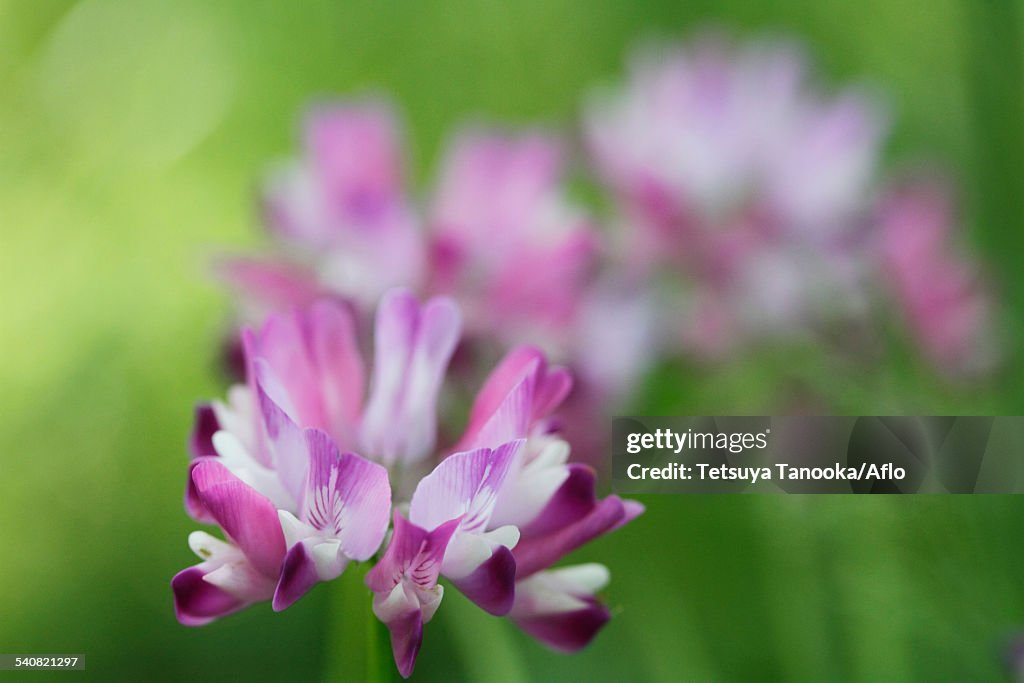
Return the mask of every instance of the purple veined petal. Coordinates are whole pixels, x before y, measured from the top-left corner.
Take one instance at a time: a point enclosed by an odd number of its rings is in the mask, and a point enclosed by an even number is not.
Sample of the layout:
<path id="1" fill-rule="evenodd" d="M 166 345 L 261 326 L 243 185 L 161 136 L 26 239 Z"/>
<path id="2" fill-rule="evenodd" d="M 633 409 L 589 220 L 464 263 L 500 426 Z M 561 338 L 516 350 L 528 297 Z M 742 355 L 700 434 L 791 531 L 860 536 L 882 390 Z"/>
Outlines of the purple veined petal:
<path id="1" fill-rule="evenodd" d="M 409 516 L 412 522 L 425 528 L 435 528 L 447 521 L 458 517 L 462 518 L 459 531 L 470 533 L 485 531 L 496 502 L 497 494 L 505 479 L 513 460 L 524 444 L 524 440 L 517 440 L 505 444 L 495 449 L 481 448 L 448 456 L 429 474 L 420 481 L 411 499 Z"/>
<path id="2" fill-rule="evenodd" d="M 409 521 L 396 510 L 393 515 L 394 531 L 390 542 L 382 557 L 366 575 L 366 584 L 375 594 L 390 593 L 394 586 L 405 579 L 422 588 L 428 588 L 436 585 L 445 552 L 452 537 L 461 522 L 460 518 L 451 519 L 429 531 Z"/>
<path id="3" fill-rule="evenodd" d="M 284 540 L 276 509 L 272 503 L 236 477 L 216 459 L 211 458 L 197 462 L 191 474 L 199 499 L 224 531 L 238 546 L 245 556 L 259 572 L 268 577 L 277 577 L 285 552 Z"/>
<path id="4" fill-rule="evenodd" d="M 375 332 L 375 355 L 370 394 L 362 425 L 363 450 L 375 459 L 388 464 L 398 461 L 414 461 L 422 458 L 432 450 L 436 434 L 435 404 L 445 371 L 459 336 L 460 320 L 457 307 L 447 298 L 434 298 L 422 306 L 408 290 L 391 290 L 382 300 L 377 314 Z"/>
<path id="5" fill-rule="evenodd" d="M 341 551 L 349 558 L 361 561 L 369 559 L 379 548 L 387 531 L 391 504 L 391 491 L 386 468 L 352 453 L 340 453 L 337 446 L 325 432 L 309 429 L 304 435 L 310 456 L 310 467 L 303 519 L 327 538 L 337 539 Z"/>
<path id="6" fill-rule="evenodd" d="M 405 678 L 411 674 L 422 639 L 423 624 L 430 622 L 443 596 L 443 587 L 437 584 L 442 561 L 449 543 L 461 520 L 457 518 L 448 521 L 429 532 L 407 520 L 396 510 L 394 514 L 394 532 L 390 543 L 378 563 L 366 574 L 366 584 L 374 593 L 373 609 L 375 614 L 389 629 L 396 664 Z"/>
<path id="7" fill-rule="evenodd" d="M 619 528 L 630 519 L 629 514 L 639 514 L 640 510 L 633 506 L 627 507 L 621 499 L 614 495 L 601 500 L 587 516 L 549 534 L 523 537 L 513 551 L 517 564 L 517 578 L 522 580 L 541 570 L 546 568 L 573 550 L 602 535 Z"/>
<path id="8" fill-rule="evenodd" d="M 204 580 L 205 573 L 200 566 L 193 566 L 178 572 L 173 578 L 171 584 L 174 595 L 175 611 L 178 621 L 185 626 L 201 626 L 246 607 L 246 602 L 209 583 Z"/>
<path id="9" fill-rule="evenodd" d="M 515 601 L 508 617 L 527 633 L 553 649 L 564 652 L 574 652 L 586 646 L 610 619 L 609 610 L 594 598 L 594 593 L 608 584 L 609 574 L 606 568 L 598 564 L 587 564 L 567 567 L 538 573 L 517 583 Z"/>

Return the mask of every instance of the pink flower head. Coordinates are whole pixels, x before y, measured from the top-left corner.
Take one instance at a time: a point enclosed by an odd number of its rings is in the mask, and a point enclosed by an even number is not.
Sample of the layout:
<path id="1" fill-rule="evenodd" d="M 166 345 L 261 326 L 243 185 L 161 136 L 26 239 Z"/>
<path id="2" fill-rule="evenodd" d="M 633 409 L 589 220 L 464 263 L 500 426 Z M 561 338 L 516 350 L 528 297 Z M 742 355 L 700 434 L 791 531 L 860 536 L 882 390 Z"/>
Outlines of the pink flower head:
<path id="1" fill-rule="evenodd" d="M 956 251 L 953 242 L 953 213 L 947 191 L 939 185 L 918 184 L 904 187 L 891 193 L 883 202 L 880 209 L 882 268 L 896 302 L 906 317 L 906 323 L 929 358 L 951 374 L 972 374 L 990 368 L 995 359 L 991 325 L 992 305 L 981 278 L 972 264 Z"/>
<path id="2" fill-rule="evenodd" d="M 616 197 L 624 228 L 624 252 L 631 267 L 686 282 L 673 295 L 673 306 L 680 311 L 677 336 L 689 350 L 716 355 L 747 339 L 806 333 L 835 315 L 854 316 L 860 312 L 866 270 L 864 217 L 870 209 L 873 175 L 885 128 L 879 106 L 866 94 L 852 90 L 829 96 L 817 91 L 802 53 L 791 43 L 763 42 L 737 46 L 718 36 L 705 36 L 687 45 L 642 51 L 633 60 L 625 88 L 597 95 L 587 109 L 584 126 L 587 144 L 600 176 Z"/>
<path id="3" fill-rule="evenodd" d="M 665 233 L 724 229 L 743 214 L 762 213 L 772 218 L 781 230 L 826 234 L 849 227 L 848 218 L 863 209 L 884 130 L 883 117 L 874 101 L 852 90 L 829 98 L 814 90 L 805 60 L 797 45 L 769 41 L 735 47 L 719 36 L 705 36 L 687 45 L 638 53 L 631 64 L 631 76 L 624 90 L 595 98 L 587 113 L 585 128 L 588 144 L 599 171 L 629 210 L 644 218 L 650 230 L 676 240 L 683 236 Z"/>
<path id="4" fill-rule="evenodd" d="M 452 142 L 442 167 L 429 218 L 433 241 L 433 289 L 457 296 L 466 308 L 475 334 L 497 334 L 502 340 L 516 342 L 541 335 L 559 342 L 565 330 L 571 326 L 592 275 L 598 253 L 598 239 L 589 216 L 567 199 L 563 188 L 564 148 L 557 138 L 537 132 L 514 135 L 478 129 L 465 130 Z"/>
<path id="5" fill-rule="evenodd" d="M 275 172 L 265 186 L 263 200 L 265 217 L 273 235 L 281 240 L 296 264 L 287 266 L 276 260 L 227 259 L 220 272 L 243 293 L 243 298 L 270 305 L 269 310 L 306 305 L 318 294 L 333 293 L 368 307 L 388 288 L 418 283 L 424 264 L 424 248 L 415 211 L 407 199 L 402 143 L 395 115 L 387 104 L 375 100 L 347 104 L 325 105 L 310 110 L 304 125 L 304 158 Z"/>
<path id="6" fill-rule="evenodd" d="M 593 595 L 603 582 L 547 568 L 580 545 L 629 521 L 643 509 L 618 497 L 596 498 L 594 472 L 586 466 L 568 463 L 569 445 L 558 436 L 555 414 L 572 386 L 567 370 L 549 366 L 543 354 L 529 346 L 515 350 L 493 371 L 474 403 L 466 430 L 454 449 L 440 451 L 435 447 L 437 397 L 460 330 L 460 313 L 449 300 L 437 297 L 422 304 L 405 290 L 387 292 L 377 311 L 372 379 L 365 399 L 363 366 L 349 308 L 324 300 L 305 310 L 271 316 L 259 331 L 244 334 L 248 382 L 231 389 L 229 402 L 199 406 L 190 443 L 192 457 L 185 509 L 199 521 L 219 524 L 229 540 L 221 541 L 197 531 L 191 543 L 204 562 L 176 575 L 173 584 L 180 621 L 197 626 L 258 601 L 271 600 L 276 611 L 287 608 L 319 582 L 337 578 L 351 561 L 371 561 L 379 552 L 392 518 L 392 538 L 367 576 L 375 613 L 390 630 L 396 664 L 404 677 L 412 672 L 424 629 L 443 599 L 441 576 L 491 615 L 510 615 L 526 631 L 556 649 L 577 649 L 590 641 L 608 617 Z M 410 497 L 398 483 L 432 458 L 438 463 L 416 482 Z"/>

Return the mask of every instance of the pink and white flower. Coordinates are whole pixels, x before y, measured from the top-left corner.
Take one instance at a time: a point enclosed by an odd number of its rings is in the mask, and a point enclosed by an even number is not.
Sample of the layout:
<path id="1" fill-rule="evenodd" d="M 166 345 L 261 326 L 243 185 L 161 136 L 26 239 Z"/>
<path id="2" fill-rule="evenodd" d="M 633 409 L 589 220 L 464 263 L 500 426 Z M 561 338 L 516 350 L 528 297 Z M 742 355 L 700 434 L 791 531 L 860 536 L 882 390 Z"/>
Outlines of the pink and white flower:
<path id="1" fill-rule="evenodd" d="M 561 580 L 548 579 L 547 568 L 580 545 L 633 519 L 643 508 L 614 496 L 598 500 L 593 469 L 568 462 L 569 445 L 558 436 L 555 413 L 572 387 L 567 370 L 549 366 L 542 352 L 526 346 L 513 351 L 496 367 L 476 398 L 465 432 L 453 449 L 436 448 L 437 397 L 460 332 L 459 310 L 448 299 L 436 298 L 420 304 L 408 291 L 398 290 L 385 294 L 376 317 L 374 368 L 368 392 L 351 313 L 345 305 L 323 300 L 304 310 L 271 316 L 260 329 L 243 334 L 248 382 L 232 389 L 229 402 L 200 406 L 190 444 L 191 456 L 185 508 L 199 521 L 219 524 L 227 541 L 196 531 L 190 543 L 204 561 L 178 574 L 172 583 L 180 622 L 197 626 L 258 601 L 271 600 L 275 611 L 287 608 L 319 582 L 337 578 L 351 562 L 381 558 L 367 576 L 375 614 L 389 627 L 397 666 L 403 675 L 411 673 L 422 639 L 423 625 L 430 621 L 443 596 L 441 576 L 486 611 L 502 617 L 517 609 L 515 623 L 556 649 L 576 649 L 588 643 L 607 619 L 592 594 L 603 584 L 554 572 Z M 407 495 L 402 477 L 425 466 L 427 470 Z M 395 520 L 390 541 L 380 555 L 390 519 Z"/>

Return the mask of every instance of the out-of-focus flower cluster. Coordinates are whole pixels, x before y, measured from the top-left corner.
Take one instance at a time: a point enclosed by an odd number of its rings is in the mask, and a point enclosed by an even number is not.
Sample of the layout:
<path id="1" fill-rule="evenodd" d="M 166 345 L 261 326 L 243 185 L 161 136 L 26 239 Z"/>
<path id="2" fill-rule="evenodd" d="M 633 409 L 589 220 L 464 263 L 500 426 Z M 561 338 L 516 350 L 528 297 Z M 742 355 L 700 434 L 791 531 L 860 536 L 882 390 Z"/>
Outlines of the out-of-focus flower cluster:
<path id="1" fill-rule="evenodd" d="M 940 183 L 884 178 L 877 168 L 887 129 L 886 114 L 877 99 L 863 90 L 849 89 L 829 96 L 816 87 L 806 59 L 796 44 L 760 41 L 737 47 L 718 37 L 706 37 L 689 45 L 654 49 L 635 54 L 625 87 L 597 94 L 588 106 L 583 126 L 587 147 L 599 175 L 616 200 L 620 252 L 628 268 L 666 281 L 677 305 L 671 326 L 673 337 L 692 353 L 719 358 L 751 345 L 781 341 L 811 342 L 855 332 L 857 338 L 881 342 L 880 314 L 893 314 L 917 346 L 946 375 L 961 376 L 987 370 L 994 361 L 990 303 L 973 266 L 957 250 L 950 194 Z"/>
<path id="2" fill-rule="evenodd" d="M 878 164 L 890 122 L 879 99 L 861 87 L 829 93 L 818 85 L 798 44 L 767 39 L 738 45 L 719 35 L 703 35 L 686 44 L 649 46 L 633 55 L 624 85 L 595 92 L 582 108 L 580 155 L 552 132 L 466 128 L 452 137 L 428 197 L 421 199 L 407 186 L 401 130 L 395 112 L 382 101 L 357 101 L 317 107 L 306 118 L 303 156 L 271 177 L 262 196 L 266 223 L 280 248 L 264 258 L 230 258 L 221 268 L 250 313 L 304 303 L 324 293 L 345 299 L 365 313 L 384 289 L 397 284 L 454 297 L 466 311 L 467 349 L 533 342 L 573 369 L 579 379 L 569 413 L 587 420 L 627 395 L 654 360 L 676 356 L 721 362 L 758 347 L 792 343 L 813 349 L 823 340 L 845 339 L 824 354 L 877 355 L 894 328 L 945 376 L 964 377 L 989 370 L 996 361 L 992 304 L 984 281 L 961 247 L 951 192 L 942 182 L 882 175 Z M 572 199 L 565 185 L 568 169 L 595 181 L 612 211 L 597 212 Z M 566 169 L 569 158 L 587 162 Z"/>
<path id="3" fill-rule="evenodd" d="M 338 577 L 350 561 L 376 561 L 367 577 L 375 614 L 388 626 L 399 670 L 410 674 L 427 623 L 442 600 L 441 576 L 491 614 L 503 615 L 552 648 L 574 650 L 587 644 L 609 617 L 594 595 L 609 579 L 603 565 L 551 568 L 566 552 L 635 518 L 641 507 L 613 496 L 597 499 L 594 469 L 568 460 L 598 461 L 609 418 L 657 361 L 682 356 L 719 364 L 758 347 L 787 344 L 835 355 L 826 340 L 844 339 L 843 353 L 871 359 L 897 330 L 944 374 L 955 377 L 983 372 L 994 364 L 993 306 L 978 271 L 959 246 L 951 194 L 943 183 L 882 176 L 878 164 L 889 123 L 881 104 L 866 90 L 822 91 L 797 45 L 774 40 L 737 45 L 719 36 L 705 36 L 687 45 L 650 47 L 635 54 L 624 84 L 594 93 L 582 111 L 580 150 L 550 131 L 469 127 L 454 134 L 426 198 L 410 189 L 401 127 L 394 109 L 378 98 L 313 107 L 304 120 L 302 155 L 269 175 L 261 194 L 262 214 L 276 246 L 265 255 L 223 258 L 218 272 L 236 291 L 246 329 L 237 342 L 243 383 L 231 389 L 228 400 L 198 408 L 185 506 L 197 521 L 219 524 L 227 541 L 196 531 L 189 542 L 202 561 L 173 578 L 178 617 L 195 626 L 264 599 L 283 610 L 317 583 Z M 439 404 L 446 375 L 456 387 L 480 386 L 461 437 L 444 439 L 454 420 Z M 570 177 L 592 182 L 600 210 L 572 197 Z M 367 388 L 361 347 L 373 345 L 373 368 Z"/>

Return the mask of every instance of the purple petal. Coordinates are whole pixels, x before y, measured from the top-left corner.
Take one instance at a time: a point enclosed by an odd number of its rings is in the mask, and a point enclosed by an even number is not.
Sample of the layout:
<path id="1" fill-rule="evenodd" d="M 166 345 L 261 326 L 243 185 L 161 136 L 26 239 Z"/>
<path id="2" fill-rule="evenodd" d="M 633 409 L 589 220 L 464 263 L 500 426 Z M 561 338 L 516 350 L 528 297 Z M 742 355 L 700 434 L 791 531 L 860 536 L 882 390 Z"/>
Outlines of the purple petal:
<path id="1" fill-rule="evenodd" d="M 482 448 L 449 456 L 417 485 L 410 504 L 410 520 L 425 528 L 434 528 L 447 521 L 459 517 L 464 517 L 460 527 L 462 531 L 485 531 L 496 501 L 497 492 L 504 481 L 512 461 L 524 443 L 523 439 L 504 444 L 496 449 Z"/>
<path id="2" fill-rule="evenodd" d="M 202 403 L 195 406 L 193 428 L 189 438 L 189 450 L 191 457 L 196 458 L 206 456 L 217 456 L 212 440 L 213 434 L 221 428 L 212 405 L 208 403 Z"/>
<path id="3" fill-rule="evenodd" d="M 569 475 L 538 515 L 521 530 L 525 537 L 546 535 L 564 528 L 582 519 L 592 512 L 597 505 L 595 490 L 596 482 L 596 475 L 593 469 L 585 465 L 574 463 L 567 465 Z"/>
<path id="4" fill-rule="evenodd" d="M 535 386 L 534 375 L 530 373 L 525 375 L 509 392 L 497 408 L 479 428 L 466 434 L 457 446 L 455 450 L 465 450 L 482 447 L 493 447 L 513 440 L 528 438 L 532 419 L 533 394 Z"/>
<path id="5" fill-rule="evenodd" d="M 246 602 L 205 581 L 205 573 L 198 565 L 181 571 L 173 577 L 171 584 L 174 595 L 176 617 L 181 624 L 188 626 L 202 626 L 218 618 L 234 612 L 246 606 Z"/>
<path id="6" fill-rule="evenodd" d="M 609 610 L 594 598 L 595 592 L 607 584 L 609 577 L 607 568 L 596 563 L 566 567 L 539 573 L 516 584 L 515 602 L 508 617 L 526 632 L 554 649 L 564 652 L 573 652 L 587 645 L 610 618 Z"/>
<path id="7" fill-rule="evenodd" d="M 210 523 L 214 521 L 199 498 L 192 477 L 193 465 L 198 459 L 208 457 L 219 457 L 213 445 L 213 435 L 221 428 L 212 405 L 208 403 L 201 403 L 196 406 L 193 428 L 189 438 L 189 452 L 193 460 L 188 470 L 184 502 L 186 512 L 194 519 L 199 522 Z"/>
<path id="8" fill-rule="evenodd" d="M 184 504 L 187 514 L 197 521 L 204 523 L 215 523 L 216 521 L 208 510 L 200 497 L 192 476 L 195 465 L 210 458 L 202 457 L 193 460 L 189 465 L 187 475 L 187 480 L 184 500 Z"/>
<path id="9" fill-rule="evenodd" d="M 637 510 L 632 507 L 627 509 L 622 500 L 615 496 L 609 496 L 598 503 L 587 516 L 556 531 L 542 535 L 523 537 L 513 551 L 517 564 L 517 578 L 521 580 L 549 566 L 573 550 L 602 535 L 618 528 L 627 521 L 628 512 Z"/>
<path id="10" fill-rule="evenodd" d="M 511 551 L 506 546 L 498 546 L 490 557 L 469 574 L 458 579 L 451 579 L 452 583 L 467 597 L 484 610 L 493 615 L 500 616 L 507 614 L 512 607 L 515 591 L 516 563 Z"/>
<path id="11" fill-rule="evenodd" d="M 273 598 L 272 606 L 275 611 L 281 611 L 290 606 L 312 588 L 319 580 L 314 560 L 306 548 L 304 543 L 297 543 L 289 549 L 284 559 L 281 569 L 281 574 Z"/>
<path id="12" fill-rule="evenodd" d="M 192 479 L 195 484 L 198 498 L 228 536 L 234 541 L 256 569 L 265 576 L 276 578 L 285 554 L 285 544 L 276 509 L 270 501 L 242 482 L 214 458 L 199 460 L 192 471 Z"/>
<path id="13" fill-rule="evenodd" d="M 531 636 L 556 650 L 569 653 L 577 651 L 588 645 L 591 641 L 610 619 L 610 612 L 605 606 L 591 599 L 586 606 L 574 611 L 523 617 L 513 617 L 513 622 Z"/>
<path id="14" fill-rule="evenodd" d="M 312 356 L 309 321 L 296 309 L 287 314 L 277 314 L 269 317 L 255 338 L 254 358 L 264 362 L 269 370 L 260 371 L 257 378 L 263 383 L 265 391 L 289 416 L 297 424 L 302 427 L 330 428 L 321 398 L 319 369 L 315 367 Z M 278 385 L 271 383 L 271 375 Z"/>
<path id="15" fill-rule="evenodd" d="M 361 561 L 369 559 L 379 548 L 387 530 L 391 505 L 391 492 L 386 468 L 351 453 L 339 453 L 338 448 L 326 433 L 316 430 L 305 430 L 305 439 L 310 455 L 309 481 L 305 507 L 304 521 L 338 539 L 343 553 L 350 558 Z"/>
<path id="16" fill-rule="evenodd" d="M 387 626 L 389 631 L 395 664 L 403 678 L 409 678 L 413 671 L 422 642 L 423 632 L 423 622 L 421 610 L 411 610 L 402 616 L 389 622 Z"/>

